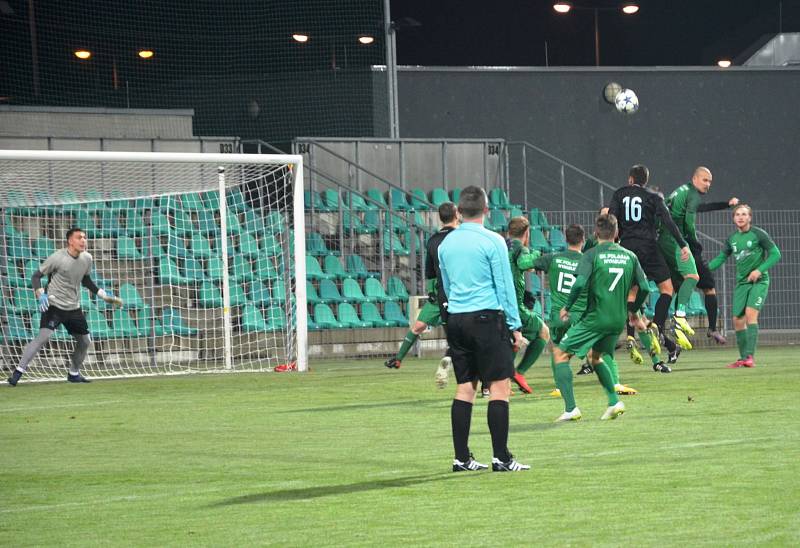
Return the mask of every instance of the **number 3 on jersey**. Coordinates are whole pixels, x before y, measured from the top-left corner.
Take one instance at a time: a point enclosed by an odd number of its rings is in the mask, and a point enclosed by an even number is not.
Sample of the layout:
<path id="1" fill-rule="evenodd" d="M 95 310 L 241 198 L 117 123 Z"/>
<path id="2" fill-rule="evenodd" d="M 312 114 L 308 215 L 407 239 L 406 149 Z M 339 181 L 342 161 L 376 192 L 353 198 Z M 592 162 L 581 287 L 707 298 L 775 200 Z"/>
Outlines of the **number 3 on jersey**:
<path id="1" fill-rule="evenodd" d="M 631 222 L 629 221 L 637 222 L 641 220 L 642 216 L 642 201 L 641 197 L 635 196 L 634 197 L 626 196 L 622 200 L 625 207 L 625 220 Z"/>

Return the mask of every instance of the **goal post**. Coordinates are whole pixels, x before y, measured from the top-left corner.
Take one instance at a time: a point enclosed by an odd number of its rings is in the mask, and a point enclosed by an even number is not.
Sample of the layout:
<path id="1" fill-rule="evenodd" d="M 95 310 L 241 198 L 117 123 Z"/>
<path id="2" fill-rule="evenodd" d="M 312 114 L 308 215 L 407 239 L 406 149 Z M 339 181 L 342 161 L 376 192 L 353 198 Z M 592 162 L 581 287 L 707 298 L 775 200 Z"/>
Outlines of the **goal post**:
<path id="1" fill-rule="evenodd" d="M 307 369 L 307 325 L 303 164 L 300 155 L 273 155 L 66 151 L 0 151 L 0 212 L 3 228 L 0 238 L 0 292 L 5 305 L 0 313 L 0 344 L 5 368 L 14 367 L 26 343 L 39 331 L 39 316 L 29 278 L 50 253 L 64 246 L 65 231 L 76 226 L 86 231 L 93 262 L 92 277 L 100 287 L 124 299 L 122 308 L 110 307 L 81 288 L 81 302 L 94 343 L 83 369 L 88 376 L 103 377 L 226 371 L 264 371 L 293 362 L 301 372 Z M 42 379 L 64 378 L 66 362 L 72 350 L 72 338 L 60 327 L 29 368 L 27 377 Z"/>

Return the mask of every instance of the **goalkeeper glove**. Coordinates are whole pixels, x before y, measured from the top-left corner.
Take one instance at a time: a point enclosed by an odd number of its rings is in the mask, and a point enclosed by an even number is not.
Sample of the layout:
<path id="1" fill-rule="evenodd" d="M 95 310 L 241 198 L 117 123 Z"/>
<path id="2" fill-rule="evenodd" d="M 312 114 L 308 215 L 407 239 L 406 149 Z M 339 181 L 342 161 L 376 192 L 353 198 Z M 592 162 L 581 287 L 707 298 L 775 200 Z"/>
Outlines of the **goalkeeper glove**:
<path id="1" fill-rule="evenodd" d="M 39 309 L 41 312 L 45 312 L 48 310 L 49 306 L 49 298 L 47 292 L 42 292 L 38 299 L 39 305 Z"/>
<path id="2" fill-rule="evenodd" d="M 123 302 L 121 298 L 114 296 L 113 294 L 102 289 L 100 289 L 97 294 L 101 299 L 110 304 L 117 306 L 122 306 Z"/>

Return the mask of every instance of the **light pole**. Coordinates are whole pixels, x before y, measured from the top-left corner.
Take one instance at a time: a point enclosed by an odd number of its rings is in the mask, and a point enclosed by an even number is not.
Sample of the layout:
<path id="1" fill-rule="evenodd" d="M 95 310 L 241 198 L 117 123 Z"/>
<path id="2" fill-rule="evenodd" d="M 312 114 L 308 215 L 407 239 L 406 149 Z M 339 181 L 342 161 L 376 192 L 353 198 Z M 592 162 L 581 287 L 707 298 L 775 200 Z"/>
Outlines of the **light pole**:
<path id="1" fill-rule="evenodd" d="M 554 2 L 553 7 L 554 11 L 559 14 L 564 15 L 568 14 L 572 10 L 592 10 L 594 15 L 594 33 L 595 55 L 595 65 L 600 67 L 600 51 L 599 28 L 599 11 L 620 11 L 626 15 L 632 15 L 638 12 L 640 8 L 635 2 L 628 2 L 621 4 L 618 8 L 606 7 L 594 7 L 575 5 L 571 2 Z"/>

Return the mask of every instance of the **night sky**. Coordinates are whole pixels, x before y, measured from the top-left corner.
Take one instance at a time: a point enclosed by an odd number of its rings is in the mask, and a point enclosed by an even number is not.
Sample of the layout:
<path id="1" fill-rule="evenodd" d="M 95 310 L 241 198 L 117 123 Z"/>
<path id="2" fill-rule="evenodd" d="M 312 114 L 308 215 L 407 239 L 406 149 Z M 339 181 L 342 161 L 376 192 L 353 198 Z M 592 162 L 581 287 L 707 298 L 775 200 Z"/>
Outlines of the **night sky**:
<path id="1" fill-rule="evenodd" d="M 396 21 L 409 17 L 421 23 L 421 27 L 401 29 L 398 34 L 398 63 L 406 65 L 470 66 L 545 66 L 545 41 L 549 64 L 571 66 L 594 65 L 594 23 L 592 10 L 574 10 L 565 16 L 556 14 L 548 0 L 393 0 L 392 17 Z M 599 22 L 601 66 L 677 66 L 714 64 L 721 57 L 735 57 L 765 34 L 778 32 L 780 0 L 641 0 L 639 14 L 627 16 L 613 9 L 600 12 Z M 782 0 L 783 32 L 800 31 L 800 0 Z M 573 1 L 576 6 L 615 8 L 620 2 L 599 0 Z"/>

